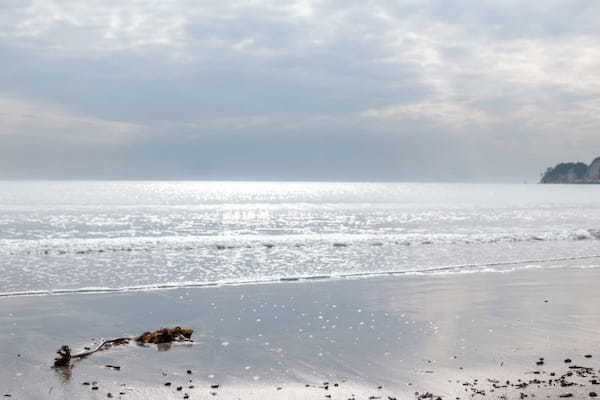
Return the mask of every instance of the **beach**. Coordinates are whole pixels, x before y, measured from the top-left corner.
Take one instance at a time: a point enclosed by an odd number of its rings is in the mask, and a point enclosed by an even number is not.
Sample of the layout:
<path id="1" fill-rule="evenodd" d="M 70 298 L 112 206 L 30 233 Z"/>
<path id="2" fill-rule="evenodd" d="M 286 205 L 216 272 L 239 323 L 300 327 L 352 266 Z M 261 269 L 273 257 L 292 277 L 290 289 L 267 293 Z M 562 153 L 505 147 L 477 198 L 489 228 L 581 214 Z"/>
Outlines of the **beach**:
<path id="1" fill-rule="evenodd" d="M 518 398 L 521 394 L 557 397 L 568 392 L 577 397 L 588 396 L 594 385 L 582 377 L 584 386 L 546 387 L 542 384 L 519 387 L 494 388 L 492 382 L 547 379 L 553 371 L 556 378 L 572 366 L 600 367 L 600 317 L 597 312 L 600 296 L 597 286 L 600 270 L 565 267 L 540 270 L 535 268 L 506 272 L 410 275 L 390 277 L 238 285 L 104 294 L 78 294 L 10 297 L 0 299 L 0 357 L 4 366 L 0 371 L 0 394 L 16 399 L 105 398 L 141 399 L 188 398 L 274 399 L 291 398 L 415 398 L 430 394 L 447 398 L 480 396 Z M 164 326 L 179 325 L 194 329 L 193 343 L 176 343 L 169 348 L 131 344 L 112 347 L 75 362 L 71 368 L 51 369 L 55 351 L 63 344 L 69 344 L 75 353 L 104 339 L 137 334 Z"/>

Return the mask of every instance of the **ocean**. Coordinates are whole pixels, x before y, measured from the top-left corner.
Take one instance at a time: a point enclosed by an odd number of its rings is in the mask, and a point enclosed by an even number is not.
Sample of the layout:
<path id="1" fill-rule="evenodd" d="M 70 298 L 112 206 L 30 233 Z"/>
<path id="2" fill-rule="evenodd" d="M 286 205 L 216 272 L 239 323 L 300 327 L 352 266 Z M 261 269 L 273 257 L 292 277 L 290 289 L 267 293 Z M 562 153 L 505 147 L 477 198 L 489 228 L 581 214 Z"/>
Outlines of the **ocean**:
<path id="1" fill-rule="evenodd" d="M 413 274 L 505 273 L 517 269 L 539 269 L 541 279 L 546 268 L 597 268 L 600 264 L 600 186 L 584 185 L 386 183 L 138 181 L 0 181 L 0 297 L 33 294 L 148 290 L 161 288 L 323 279 L 352 279 L 371 276 Z"/>

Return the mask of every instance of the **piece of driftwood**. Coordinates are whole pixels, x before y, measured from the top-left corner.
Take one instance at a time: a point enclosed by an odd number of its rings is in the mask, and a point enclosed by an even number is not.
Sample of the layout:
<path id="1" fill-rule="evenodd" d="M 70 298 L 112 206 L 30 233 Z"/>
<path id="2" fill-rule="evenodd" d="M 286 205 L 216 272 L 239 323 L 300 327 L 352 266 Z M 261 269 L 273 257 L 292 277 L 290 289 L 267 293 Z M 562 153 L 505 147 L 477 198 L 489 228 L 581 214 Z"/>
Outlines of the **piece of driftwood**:
<path id="1" fill-rule="evenodd" d="M 71 348 L 67 345 L 61 346 L 57 352 L 57 356 L 54 361 L 54 367 L 65 367 L 69 366 L 72 359 L 81 359 L 112 345 L 128 344 L 131 340 L 135 340 L 139 344 L 158 344 L 178 342 L 190 342 L 193 330 L 177 326 L 172 328 L 163 328 L 150 332 L 146 332 L 135 338 L 129 337 L 122 337 L 103 341 L 94 349 L 75 354 L 71 354 Z"/>

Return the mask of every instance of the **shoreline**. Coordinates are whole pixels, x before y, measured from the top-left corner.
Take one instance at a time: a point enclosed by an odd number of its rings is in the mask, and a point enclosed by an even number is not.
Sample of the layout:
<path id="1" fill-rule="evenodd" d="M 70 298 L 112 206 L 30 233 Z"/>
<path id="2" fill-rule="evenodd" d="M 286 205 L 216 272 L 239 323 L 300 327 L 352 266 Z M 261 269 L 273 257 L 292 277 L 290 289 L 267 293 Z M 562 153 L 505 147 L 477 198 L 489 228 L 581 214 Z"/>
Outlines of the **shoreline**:
<path id="1" fill-rule="evenodd" d="M 530 379 L 540 357 L 545 357 L 545 368 L 561 371 L 564 358 L 570 357 L 578 364 L 600 362 L 600 318 L 596 312 L 600 297 L 595 284 L 600 276 L 597 269 L 562 269 L 517 270 L 507 274 L 439 274 L 361 279 L 284 282 L 278 285 L 222 286 L 89 295 L 13 297 L 0 299 L 0 358 L 6 363 L 0 374 L 0 395 L 11 394 L 13 398 L 106 398 L 108 393 L 118 398 L 183 398 L 185 382 L 190 399 L 211 396 L 211 385 L 219 384 L 217 395 L 221 398 L 322 398 L 329 393 L 335 398 L 368 398 L 372 396 L 410 398 L 429 392 L 447 399 L 466 395 L 463 384 L 479 378 L 480 386 L 489 385 L 485 379 Z M 195 329 L 193 346 L 177 345 L 166 351 L 129 345 L 99 352 L 75 364 L 68 380 L 50 368 L 56 349 L 65 343 L 77 350 L 93 344 L 96 339 L 131 335 L 173 324 Z M 82 382 L 99 382 L 96 392 Z M 505 393 L 518 393 L 516 388 L 504 388 Z M 126 385 L 125 395 L 119 395 L 121 383 Z M 328 381 L 332 386 L 325 391 L 323 383 Z M 170 379 L 174 387 L 163 386 Z M 119 370 L 105 367 L 118 364 Z M 595 358 L 583 359 L 588 352 Z"/>
<path id="2" fill-rule="evenodd" d="M 584 256 L 560 257 L 545 259 L 534 259 L 511 261 L 499 261 L 487 263 L 477 263 L 430 267 L 422 269 L 371 271 L 283 277 L 267 277 L 263 279 L 243 280 L 169 283 L 171 282 L 135 286 L 115 287 L 88 287 L 6 292 L 0 292 L 0 302 L 3 298 L 24 297 L 36 297 L 70 295 L 86 295 L 149 292 L 155 291 L 217 287 L 264 285 L 283 283 L 306 283 L 316 281 L 331 281 L 365 279 L 373 279 L 389 277 L 418 276 L 458 275 L 484 273 L 498 274 L 525 271 L 531 269 L 543 270 L 564 269 L 574 270 L 583 269 L 600 269 L 600 265 L 560 265 L 542 266 L 538 264 L 600 259 L 600 255 L 586 255 Z M 523 266 L 519 268 L 490 270 L 476 268 L 501 267 L 508 266 Z"/>

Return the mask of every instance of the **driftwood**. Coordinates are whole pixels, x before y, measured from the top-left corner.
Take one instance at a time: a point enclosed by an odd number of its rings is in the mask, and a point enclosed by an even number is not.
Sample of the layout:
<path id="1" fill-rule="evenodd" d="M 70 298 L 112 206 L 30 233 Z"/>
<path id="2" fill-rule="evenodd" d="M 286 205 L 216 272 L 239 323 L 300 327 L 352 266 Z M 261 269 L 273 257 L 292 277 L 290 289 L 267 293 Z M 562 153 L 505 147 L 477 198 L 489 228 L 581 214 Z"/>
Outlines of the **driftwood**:
<path id="1" fill-rule="evenodd" d="M 57 352 L 57 356 L 54 361 L 54 367 L 65 367 L 69 366 L 72 359 L 81 359 L 112 345 L 128 344 L 131 340 L 135 340 L 139 345 L 150 344 L 158 344 L 178 342 L 190 342 L 193 330 L 177 326 L 173 328 L 163 328 L 150 332 L 146 332 L 135 338 L 129 337 L 122 337 L 103 341 L 94 349 L 75 354 L 71 354 L 71 348 L 67 345 L 61 346 Z"/>

